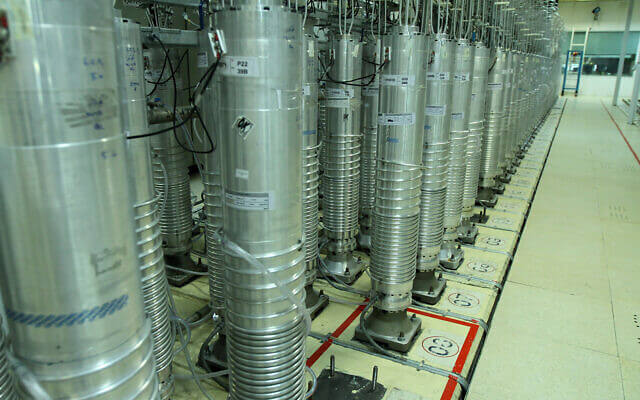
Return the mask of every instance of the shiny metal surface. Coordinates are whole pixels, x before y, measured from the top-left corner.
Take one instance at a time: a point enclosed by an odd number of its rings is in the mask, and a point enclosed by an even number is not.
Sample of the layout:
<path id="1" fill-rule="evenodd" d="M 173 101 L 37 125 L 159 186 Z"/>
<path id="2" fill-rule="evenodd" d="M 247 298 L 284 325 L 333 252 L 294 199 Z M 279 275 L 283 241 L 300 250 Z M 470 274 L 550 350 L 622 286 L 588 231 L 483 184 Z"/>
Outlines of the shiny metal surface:
<path id="1" fill-rule="evenodd" d="M 302 218 L 302 123 L 301 119 L 302 93 L 302 46 L 301 17 L 274 3 L 268 7 L 238 5 L 215 13 L 215 26 L 225 31 L 228 53 L 221 59 L 219 116 L 222 182 L 224 193 L 224 236 L 257 258 L 270 272 L 271 277 L 278 280 L 304 304 L 305 259 Z M 304 399 L 306 388 L 304 375 L 305 349 L 305 322 L 292 303 L 262 271 L 225 248 L 227 265 L 225 277 L 227 344 L 231 399 Z"/>
<path id="2" fill-rule="evenodd" d="M 375 199 L 375 181 L 376 171 L 378 119 L 379 87 L 379 74 L 377 73 L 381 63 L 381 40 L 368 37 L 364 46 L 362 72 L 363 76 L 367 76 L 375 74 L 373 80 L 367 79 L 366 83 L 371 82 L 366 86 L 362 88 L 362 146 L 360 192 L 360 231 L 358 237 L 358 243 L 362 248 L 371 249 L 372 210 Z"/>
<path id="3" fill-rule="evenodd" d="M 447 186 L 447 173 L 449 160 L 452 82 L 454 54 L 453 50 L 454 42 L 444 34 L 440 34 L 435 37 L 432 47 L 433 54 L 431 62 L 428 67 L 427 80 L 424 131 L 424 142 L 422 158 L 423 170 L 421 192 L 421 208 L 417 267 L 419 271 L 425 271 L 437 267 L 439 262 L 438 257 L 442 243 L 444 230 L 444 216 L 445 198 Z"/>
<path id="4" fill-rule="evenodd" d="M 500 125 L 500 130 L 501 132 L 499 136 L 500 140 L 498 155 L 498 171 L 501 172 L 506 167 L 507 163 L 508 144 L 510 143 L 512 133 L 510 125 L 512 91 L 513 85 L 513 52 L 507 49 L 505 52 L 506 61 L 502 70 L 504 87 L 503 91 L 502 118 Z"/>
<path id="5" fill-rule="evenodd" d="M 176 139 L 176 135 L 184 146 L 189 146 L 184 137 L 179 127 L 175 133 L 171 131 L 151 137 L 152 163 L 155 190 L 162 196 L 160 201 L 164 204 L 160 220 L 160 224 L 164 243 L 164 249 L 165 257 L 187 255 L 190 251 L 193 222 L 189 174 L 188 167 L 191 161 L 191 154 L 181 148 Z M 167 82 L 159 85 L 149 100 L 160 107 L 172 110 L 174 101 L 173 85 L 170 68 L 166 66 L 164 72 L 160 77 L 165 58 L 165 52 L 160 48 L 151 48 L 148 53 L 151 71 L 146 80 Z M 176 72 L 176 86 L 179 94 L 177 104 L 184 105 L 184 84 Z M 168 49 L 174 69 L 177 68 L 181 53 L 178 49 Z M 155 131 L 171 128 L 173 123 L 165 123 L 152 126 Z M 165 194 L 165 170 L 168 190 Z M 147 85 L 150 92 L 154 85 Z"/>
<path id="6" fill-rule="evenodd" d="M 0 400 L 16 400 L 18 399 L 15 388 L 15 383 L 13 373 L 7 356 L 8 348 L 8 339 L 5 334 L 3 315 L 3 312 L 0 312 Z"/>
<path id="7" fill-rule="evenodd" d="M 463 204 L 463 197 L 466 167 L 467 143 L 469 132 L 469 113 L 471 101 L 474 54 L 474 47 L 465 39 L 459 39 L 454 45 L 454 63 L 452 88 L 450 144 L 450 155 L 447 179 L 447 186 L 444 217 L 444 245 L 450 245 L 458 238 L 457 229 L 460 224 Z"/>
<path id="8" fill-rule="evenodd" d="M 317 272 L 318 243 L 319 173 L 319 156 L 318 126 L 318 68 L 317 41 L 313 35 L 305 34 L 303 38 L 302 69 L 303 89 L 302 118 L 302 155 L 303 181 L 302 186 L 303 220 L 305 243 L 306 280 L 309 285 L 315 280 Z"/>
<path id="9" fill-rule="evenodd" d="M 321 182 L 323 196 L 322 203 L 324 228 L 329 241 L 327 246 L 328 254 L 326 264 L 330 272 L 346 279 L 355 276 L 358 268 L 352 253 L 356 245 L 356 236 L 358 232 L 361 143 L 360 119 L 361 105 L 361 87 L 339 83 L 361 77 L 362 55 L 362 43 L 349 35 L 343 35 L 333 39 L 331 45 L 336 58 L 329 63 L 325 92 L 326 122 L 326 134 L 323 138 L 325 157 Z"/>
<path id="10" fill-rule="evenodd" d="M 482 150 L 482 139 L 484 127 L 485 109 L 485 103 L 487 91 L 487 83 L 489 64 L 489 49 L 481 44 L 475 44 L 474 57 L 471 102 L 469 114 L 469 132 L 466 151 L 466 164 L 465 179 L 463 195 L 463 205 L 462 216 L 463 220 L 467 220 L 472 216 L 478 189 L 478 184 Z"/>
<path id="11" fill-rule="evenodd" d="M 405 310 L 411 303 L 411 291 L 416 271 L 422 177 L 421 164 L 424 135 L 425 86 L 427 55 L 429 51 L 427 38 L 414 27 L 400 26 L 382 38 L 383 52 L 391 54 L 391 58 L 383 69 L 380 78 L 380 96 L 378 126 L 378 157 L 376 179 L 376 194 L 373 212 L 373 228 L 370 271 L 373 289 L 380 294 L 375 308 L 389 311 Z"/>
<path id="12" fill-rule="evenodd" d="M 172 332 L 170 321 L 167 278 L 166 278 L 158 211 L 158 197 L 153 188 L 149 138 L 141 138 L 126 141 L 126 148 L 129 165 L 129 179 L 133 187 L 132 196 L 140 266 L 145 311 L 151 322 L 154 354 L 161 398 L 167 399 L 173 394 L 174 384 L 172 369 L 174 336 Z M 140 135 L 148 132 L 146 96 L 144 90 L 144 68 L 139 25 L 128 20 L 116 19 L 115 23 L 118 54 L 117 62 L 120 79 L 120 91 L 122 98 L 122 126 L 126 136 Z"/>
<path id="13" fill-rule="evenodd" d="M 497 48 L 490 58 L 490 66 L 488 75 L 486 100 L 485 107 L 485 125 L 483 134 L 479 186 L 483 188 L 489 188 L 495 185 L 495 178 L 498 174 L 498 163 L 500 139 L 502 133 L 501 128 L 501 124 L 503 120 L 504 80 L 504 76 L 502 72 L 505 67 L 506 61 L 506 55 L 503 49 Z"/>
<path id="14" fill-rule="evenodd" d="M 53 399 L 156 399 L 158 395 L 151 336 L 151 325 L 145 315 L 131 195 L 127 172 L 127 152 L 121 122 L 118 88 L 112 2 L 104 0 L 32 1 L 15 1 L 9 9 L 9 24 L 22 34 L 13 38 L 13 58 L 0 69 L 0 80 L 3 84 L 0 100 L 0 165 L 3 170 L 19 170 L 21 174 L 7 174 L 0 181 L 0 223 L 4 229 L 0 249 L 0 285 L 12 338 L 13 353 L 35 376 Z"/>

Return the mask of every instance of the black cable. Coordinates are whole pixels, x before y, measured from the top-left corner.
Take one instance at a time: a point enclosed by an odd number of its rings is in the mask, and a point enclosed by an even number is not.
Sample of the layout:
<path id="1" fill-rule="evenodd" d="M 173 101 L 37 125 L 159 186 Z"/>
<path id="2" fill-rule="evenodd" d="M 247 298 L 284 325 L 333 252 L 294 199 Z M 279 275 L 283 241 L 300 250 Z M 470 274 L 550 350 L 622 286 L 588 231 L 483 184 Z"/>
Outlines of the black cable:
<path id="1" fill-rule="evenodd" d="M 173 74 L 167 78 L 163 81 L 161 81 L 164 70 L 165 67 L 167 63 L 167 59 L 165 55 L 165 59 L 162 72 L 161 72 L 160 76 L 156 82 L 145 79 L 146 83 L 155 84 L 154 89 L 148 96 L 152 94 L 156 89 L 157 86 L 160 85 L 164 84 L 168 82 L 172 79 L 173 79 Z M 180 68 L 180 67 L 188 52 L 188 50 L 185 50 L 185 51 L 179 60 L 175 70 L 176 74 Z"/>
<path id="2" fill-rule="evenodd" d="M 199 80 L 197 84 L 195 85 L 195 89 L 190 99 L 190 102 L 193 106 L 189 112 L 183 120 L 179 124 L 175 125 L 175 129 L 181 127 L 191 120 L 196 113 L 196 109 L 194 101 L 198 94 L 198 89 L 204 80 L 206 79 L 207 81 L 202 90 L 206 89 L 212 78 L 215 73 L 219 63 L 219 59 L 216 62 L 212 64 L 202 76 Z M 141 138 L 153 136 L 168 132 L 174 130 L 173 124 L 172 127 L 162 129 L 158 131 L 151 132 L 144 134 L 136 135 L 127 137 L 128 140 Z M 210 143 L 213 143 L 211 139 L 209 138 Z M 212 148 L 211 152 L 214 150 Z"/>
<path id="3" fill-rule="evenodd" d="M 161 71 L 158 79 L 161 79 L 164 73 L 167 63 L 167 58 L 165 55 L 165 57 Z M 158 85 L 158 83 L 156 82 L 151 92 L 145 95 L 148 97 L 152 95 L 157 89 Z"/>
<path id="4" fill-rule="evenodd" d="M 319 79 L 319 81 L 327 81 L 338 84 L 343 84 L 348 86 L 365 87 L 371 85 L 375 79 L 376 75 L 380 73 L 384 67 L 388 62 L 386 58 L 380 65 L 378 69 L 371 74 L 365 76 L 344 81 L 338 81 L 332 78 L 329 74 L 328 69 L 325 69 L 324 65 L 321 59 L 319 58 L 321 66 L 324 70 L 323 76 L 327 76 L 325 77 L 329 79 Z M 369 82 L 356 84 L 351 82 L 353 82 L 366 79 L 370 78 Z"/>

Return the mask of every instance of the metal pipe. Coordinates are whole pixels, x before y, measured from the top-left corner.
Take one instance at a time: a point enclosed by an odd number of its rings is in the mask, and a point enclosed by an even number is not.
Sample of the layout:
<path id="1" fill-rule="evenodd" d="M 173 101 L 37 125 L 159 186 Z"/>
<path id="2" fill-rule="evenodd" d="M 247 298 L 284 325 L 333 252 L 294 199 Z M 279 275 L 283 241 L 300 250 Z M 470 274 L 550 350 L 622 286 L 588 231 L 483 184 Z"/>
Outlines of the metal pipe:
<path id="1" fill-rule="evenodd" d="M 8 11 L 9 24 L 19 32 L 29 33 L 13 37 L 13 56 L 0 70 L 3 91 L 0 95 L 0 168 L 22 173 L 6 175 L 0 182 L 0 223 L 4 230 L 0 264 L 0 285 L 12 339 L 13 354 L 35 377 L 51 398 L 102 399 L 157 399 L 158 387 L 154 364 L 150 322 L 145 315 L 131 195 L 127 172 L 127 151 L 121 123 L 115 55 L 113 3 L 107 0 L 31 1 L 16 1 Z"/>
<path id="2" fill-rule="evenodd" d="M 158 376 L 160 395 L 161 399 L 167 399 L 171 397 L 174 387 L 172 369 L 174 337 L 172 333 L 169 311 L 168 286 L 163 255 L 158 210 L 158 197 L 153 188 L 149 138 L 139 138 L 127 141 L 127 156 L 129 163 L 129 177 L 134 189 L 132 193 L 134 214 L 139 252 L 138 256 L 142 278 L 142 288 L 146 314 L 151 322 L 155 363 Z M 115 23 L 118 52 L 118 71 L 120 78 L 120 91 L 122 98 L 123 129 L 126 136 L 134 136 L 148 132 L 146 100 L 144 90 L 144 68 L 140 35 L 140 25 L 127 20 L 116 19 Z"/>
<path id="3" fill-rule="evenodd" d="M 0 312 L 0 400 L 18 400 L 14 384 L 14 375 L 9 363 L 8 354 L 8 338 L 5 334 L 4 324 L 2 316 L 4 312 Z"/>

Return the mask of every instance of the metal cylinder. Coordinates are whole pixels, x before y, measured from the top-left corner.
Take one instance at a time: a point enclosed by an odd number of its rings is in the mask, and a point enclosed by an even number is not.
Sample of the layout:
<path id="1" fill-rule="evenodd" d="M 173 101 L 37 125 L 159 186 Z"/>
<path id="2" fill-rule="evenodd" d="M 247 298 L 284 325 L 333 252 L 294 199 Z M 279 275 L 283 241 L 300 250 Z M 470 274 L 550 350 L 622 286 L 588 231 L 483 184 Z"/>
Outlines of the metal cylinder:
<path id="1" fill-rule="evenodd" d="M 428 39 L 413 26 L 400 26 L 382 38 L 383 53 L 390 55 L 390 59 L 385 58 L 385 63 L 380 80 L 380 97 L 378 123 L 378 157 L 376 177 L 376 195 L 373 213 L 373 228 L 370 271 L 373 289 L 380 294 L 376 308 L 388 311 L 398 311 L 406 309 L 411 304 L 411 292 L 416 270 L 417 245 L 418 241 L 422 175 L 421 166 L 424 132 L 425 85 Z"/>
<path id="2" fill-rule="evenodd" d="M 360 124 L 361 86 L 340 83 L 361 77 L 362 53 L 362 43 L 349 35 L 343 35 L 332 40 L 333 60 L 329 62 L 325 92 L 326 122 L 326 134 L 323 140 L 325 162 L 321 183 L 323 195 L 322 204 L 324 229 L 329 240 L 326 264 L 330 272 L 341 277 L 354 277 L 356 268 L 352 253 L 356 245 L 356 237 L 358 233 L 361 142 Z"/>
<path id="3" fill-rule="evenodd" d="M 153 187 L 149 138 L 139 138 L 126 141 L 126 148 L 129 165 L 129 178 L 133 186 L 132 196 L 137 238 L 139 264 L 142 277 L 142 289 L 146 314 L 151 321 L 154 355 L 158 377 L 161 399 L 167 399 L 173 394 L 174 384 L 172 369 L 174 336 L 171 329 L 169 309 L 168 288 L 163 253 L 158 211 L 158 198 Z M 120 91 L 122 98 L 123 129 L 126 137 L 149 133 L 146 98 L 144 88 L 144 67 L 139 24 L 127 20 L 115 19 L 118 53 L 118 70 L 120 77 Z"/>
<path id="4" fill-rule="evenodd" d="M 121 122 L 115 55 L 113 3 L 107 0 L 31 1 L 14 1 L 8 11 L 9 25 L 19 33 L 12 38 L 12 55 L 0 69 L 3 88 L 0 97 L 0 168 L 22 173 L 5 175 L 0 182 L 0 222 L 3 232 L 0 266 L 0 285 L 12 338 L 12 353 L 36 378 L 51 398 L 98 399 L 157 399 L 158 393 L 151 336 L 151 325 L 145 315 L 131 195 L 127 172 L 127 152 Z"/>
<path id="5" fill-rule="evenodd" d="M 236 244 L 257 259 L 269 271 L 270 277 L 263 274 L 261 269 L 225 247 L 227 269 L 225 275 L 227 346 L 231 399 L 303 399 L 305 395 L 304 363 L 305 359 L 305 323 L 296 307 L 272 281 L 277 280 L 304 304 L 305 271 L 302 217 L 302 124 L 301 118 L 302 95 L 302 37 L 300 16 L 274 2 L 266 6 L 236 6 L 215 13 L 215 25 L 226 34 L 227 53 L 221 61 L 219 116 L 221 167 L 224 196 L 224 234 L 227 240 Z"/>
<path id="6" fill-rule="evenodd" d="M 302 156 L 303 180 L 302 187 L 303 219 L 305 242 L 306 279 L 308 285 L 312 284 L 316 277 L 317 272 L 316 268 L 318 253 L 318 216 L 319 200 L 318 196 L 319 180 L 319 144 L 317 131 L 318 117 L 318 82 L 317 41 L 313 35 L 304 34 L 302 77 L 303 82 L 302 125 Z"/>
<path id="7" fill-rule="evenodd" d="M 489 61 L 489 49 L 480 43 L 475 44 L 474 57 L 471 102 L 469 112 L 469 133 L 467 141 L 466 154 L 466 164 L 465 179 L 463 195 L 463 202 L 462 219 L 468 219 L 472 217 L 478 190 L 478 185 L 482 148 L 482 139 L 484 127 L 484 117 Z"/>
<path id="8" fill-rule="evenodd" d="M 438 257 L 443 240 L 445 199 L 447 186 L 447 174 L 449 159 L 452 84 L 451 80 L 453 72 L 453 49 L 454 43 L 444 34 L 438 34 L 433 42 L 432 49 L 432 58 L 428 68 L 426 83 L 426 99 L 424 129 L 424 148 L 422 156 L 423 170 L 421 192 L 421 208 L 418 253 L 418 270 L 423 271 L 432 269 L 438 266 Z"/>
<path id="9" fill-rule="evenodd" d="M 498 156 L 498 169 L 500 173 L 503 171 L 507 164 L 509 143 L 510 143 L 512 134 L 510 123 L 511 123 L 511 102 L 513 91 L 513 52 L 509 50 L 505 51 L 506 61 L 503 69 L 502 70 L 504 86 L 503 104 L 502 107 L 503 112 L 500 127 L 501 132 L 500 136 L 500 144 Z"/>
<path id="10" fill-rule="evenodd" d="M 5 335 L 3 312 L 0 311 L 0 400 L 17 400 L 18 398 L 15 390 L 13 373 L 7 356 L 8 348 L 8 339 Z M 1 303 L 0 307 L 2 307 Z"/>
<path id="11" fill-rule="evenodd" d="M 498 174 L 498 162 L 501 131 L 501 123 L 503 118 L 504 78 L 502 71 L 504 69 L 506 61 L 506 55 L 503 49 L 497 48 L 493 57 L 490 58 L 490 64 L 488 72 L 487 91 L 485 106 L 485 124 L 483 133 L 482 148 L 482 154 L 480 168 L 479 186 L 483 188 L 490 188 L 496 185 L 495 179 Z"/>
<path id="12" fill-rule="evenodd" d="M 188 260 L 188 256 L 191 249 L 191 242 L 193 222 L 189 174 L 188 167 L 192 159 L 191 154 L 182 148 L 178 141 L 185 147 L 190 147 L 183 135 L 181 128 L 176 128 L 175 133 L 173 130 L 151 137 L 152 161 L 154 184 L 156 191 L 162 195 L 161 201 L 164 206 L 161 213 L 160 223 L 164 244 L 164 252 L 168 264 L 183 268 L 184 261 L 178 261 L 178 257 Z M 174 89 L 171 68 L 165 64 L 166 55 L 162 48 L 151 48 L 148 53 L 151 70 L 147 77 L 147 81 L 161 82 L 148 100 L 165 109 L 173 110 L 174 100 Z M 176 70 L 175 75 L 178 96 L 175 100 L 178 105 L 182 105 L 184 99 L 183 82 Z M 181 53 L 176 49 L 167 49 L 173 68 L 177 68 Z M 172 128 L 173 122 L 153 125 L 154 131 Z M 155 85 L 151 84 L 148 91 L 152 90 Z"/>
<path id="13" fill-rule="evenodd" d="M 216 146 L 214 151 L 204 156 L 203 184 L 204 190 L 204 209 L 206 217 L 205 235 L 207 254 L 207 263 L 209 283 L 210 303 L 213 313 L 220 318 L 224 318 L 225 304 L 225 255 L 221 239 L 223 225 L 223 190 L 221 168 L 222 149 L 220 143 L 219 127 L 215 112 L 218 108 L 220 99 L 218 88 L 215 82 L 211 82 L 210 86 L 206 88 L 203 97 L 204 122 Z M 213 54 L 209 54 L 209 59 L 214 59 Z M 219 77 L 212 78 L 217 81 Z"/>
<path id="14" fill-rule="evenodd" d="M 381 61 L 381 40 L 370 37 L 365 44 L 363 54 L 363 76 L 373 76 L 366 80 L 367 85 L 362 88 L 362 146 L 360 192 L 360 229 L 358 241 L 362 248 L 371 249 L 372 210 L 375 199 L 375 185 L 377 149 L 378 115 L 379 91 L 379 76 L 378 71 Z"/>
<path id="15" fill-rule="evenodd" d="M 457 229 L 460 224 L 463 204 L 463 197 L 466 167 L 467 143 L 469 132 L 469 112 L 471 101 L 474 54 L 474 47 L 465 39 L 459 39 L 454 45 L 454 61 L 452 90 L 450 144 L 450 156 L 447 177 L 447 186 L 444 217 L 444 242 L 453 242 L 458 238 Z"/>

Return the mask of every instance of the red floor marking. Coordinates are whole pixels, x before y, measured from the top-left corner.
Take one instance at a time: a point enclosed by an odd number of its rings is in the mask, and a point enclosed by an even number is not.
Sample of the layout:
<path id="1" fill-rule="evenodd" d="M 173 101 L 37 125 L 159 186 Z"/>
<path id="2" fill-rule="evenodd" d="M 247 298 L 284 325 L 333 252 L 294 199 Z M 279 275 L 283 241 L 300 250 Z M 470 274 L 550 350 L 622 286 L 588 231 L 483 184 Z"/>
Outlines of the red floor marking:
<path id="1" fill-rule="evenodd" d="M 354 311 L 333 333 L 331 337 L 338 338 L 361 313 L 365 307 L 364 305 L 359 305 Z M 333 341 L 329 339 L 321 345 L 307 360 L 307 366 L 310 367 L 322 356 L 331 345 Z"/>
<path id="2" fill-rule="evenodd" d="M 612 115 L 604 104 L 601 99 L 601 102 L 605 110 L 616 127 L 626 144 L 630 151 L 631 151 L 637 162 L 640 166 L 640 159 L 628 141 L 626 137 Z"/>
<path id="3" fill-rule="evenodd" d="M 469 322 L 459 320 L 411 308 L 407 308 L 407 312 L 445 321 L 460 325 L 466 326 L 470 328 L 462 347 L 459 355 L 454 365 L 453 372 L 457 374 L 461 374 L 478 331 L 479 325 Z M 338 338 L 359 316 L 366 306 L 362 305 L 357 307 L 351 315 L 333 332 L 332 337 Z M 311 367 L 328 349 L 332 345 L 333 341 L 328 338 L 307 360 L 307 366 Z M 453 376 L 449 376 L 449 378 L 442 395 L 441 400 L 452 400 L 457 384 L 457 379 Z"/>

